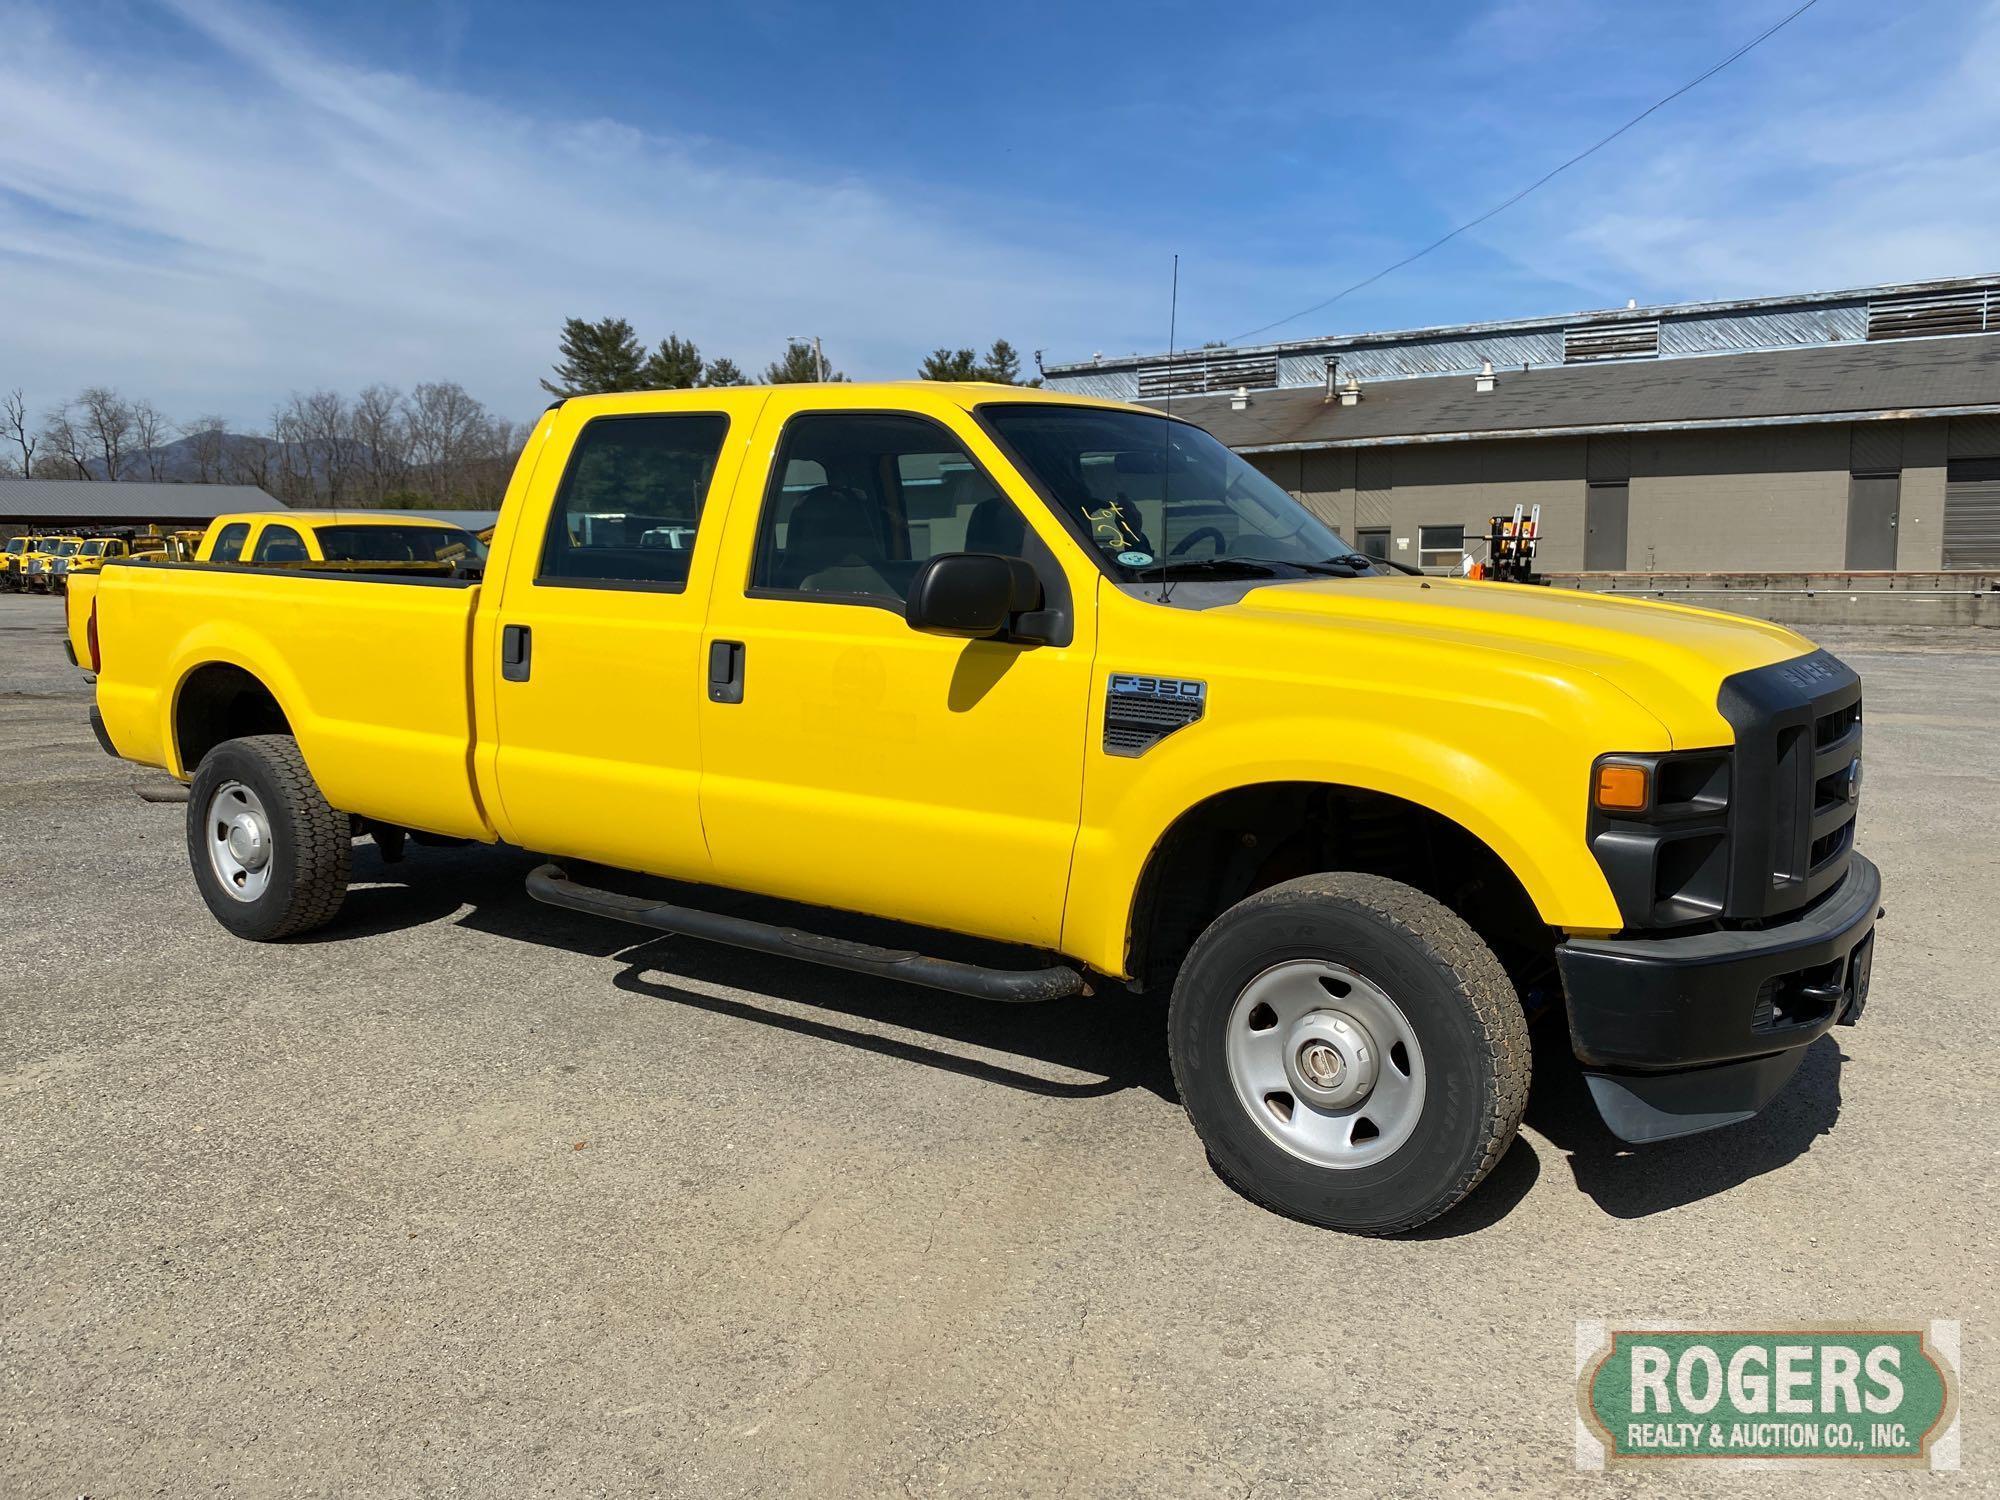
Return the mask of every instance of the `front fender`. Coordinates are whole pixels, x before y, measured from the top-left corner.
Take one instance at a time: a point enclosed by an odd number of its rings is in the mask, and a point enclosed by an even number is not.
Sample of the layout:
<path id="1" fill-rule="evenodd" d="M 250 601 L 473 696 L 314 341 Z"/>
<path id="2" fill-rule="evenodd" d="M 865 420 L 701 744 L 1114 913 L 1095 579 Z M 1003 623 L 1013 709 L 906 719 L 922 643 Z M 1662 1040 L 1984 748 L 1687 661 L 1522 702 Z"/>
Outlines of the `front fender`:
<path id="1" fill-rule="evenodd" d="M 1473 735 L 1444 737 L 1420 728 L 1307 715 L 1197 725 L 1170 737 L 1135 761 L 1105 756 L 1094 746 L 1086 772 L 1085 814 L 1075 854 L 1063 948 L 1103 972 L 1125 976 L 1140 883 L 1151 856 L 1178 820 L 1213 796 L 1266 783 L 1307 783 L 1383 793 L 1421 806 L 1457 824 L 1491 850 L 1515 876 L 1546 923 L 1575 930 L 1612 931 L 1623 925 L 1614 897 L 1584 840 L 1590 752 L 1586 744 L 1564 744 L 1537 721 L 1519 725 L 1507 755 Z M 1635 721 L 1633 736 L 1649 727 Z"/>

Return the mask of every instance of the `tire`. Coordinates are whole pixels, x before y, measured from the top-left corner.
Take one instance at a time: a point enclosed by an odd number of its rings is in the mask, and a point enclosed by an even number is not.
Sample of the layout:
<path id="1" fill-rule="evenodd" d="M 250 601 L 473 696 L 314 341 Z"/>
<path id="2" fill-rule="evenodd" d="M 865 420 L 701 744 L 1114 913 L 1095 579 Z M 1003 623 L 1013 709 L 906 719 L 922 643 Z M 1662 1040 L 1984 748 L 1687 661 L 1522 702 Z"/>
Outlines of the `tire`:
<path id="1" fill-rule="evenodd" d="M 1184 1107 L 1220 1174 L 1246 1196 L 1278 1212 L 1327 1228 L 1380 1236 L 1414 1229 L 1463 1201 L 1497 1163 L 1514 1139 L 1527 1099 L 1532 1053 L 1519 999 L 1499 960 L 1459 916 L 1413 887 L 1378 876 L 1338 873 L 1306 876 L 1261 891 L 1226 911 L 1196 941 L 1175 982 L 1169 1013 L 1170 1058 Z"/>
<path id="2" fill-rule="evenodd" d="M 256 941 L 275 941 L 322 927 L 338 914 L 347 892 L 351 854 L 351 820 L 327 805 L 291 736 L 266 734 L 228 740 L 216 746 L 201 761 L 190 787 L 186 828 L 190 863 L 203 899 L 218 922 L 237 936 Z"/>

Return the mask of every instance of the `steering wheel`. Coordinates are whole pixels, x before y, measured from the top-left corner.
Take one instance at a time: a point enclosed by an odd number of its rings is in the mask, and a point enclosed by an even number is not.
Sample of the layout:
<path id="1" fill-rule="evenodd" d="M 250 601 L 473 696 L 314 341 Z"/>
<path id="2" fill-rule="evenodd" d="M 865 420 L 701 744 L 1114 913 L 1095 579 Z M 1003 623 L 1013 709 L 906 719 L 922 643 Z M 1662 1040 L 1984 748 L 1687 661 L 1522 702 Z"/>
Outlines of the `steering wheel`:
<path id="1" fill-rule="evenodd" d="M 1215 547 L 1215 554 L 1219 556 L 1228 550 L 1228 537 L 1213 525 L 1206 525 L 1197 529 L 1182 539 L 1171 551 L 1171 555 L 1179 556 L 1185 553 L 1197 542 L 1205 537 L 1212 539 Z"/>

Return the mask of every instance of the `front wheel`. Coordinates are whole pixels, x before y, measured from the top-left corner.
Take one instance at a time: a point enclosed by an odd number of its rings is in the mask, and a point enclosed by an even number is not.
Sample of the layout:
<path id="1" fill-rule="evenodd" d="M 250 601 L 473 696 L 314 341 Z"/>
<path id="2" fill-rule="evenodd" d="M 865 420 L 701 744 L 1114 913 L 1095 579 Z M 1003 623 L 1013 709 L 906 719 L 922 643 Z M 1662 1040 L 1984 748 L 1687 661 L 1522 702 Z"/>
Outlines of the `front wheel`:
<path id="1" fill-rule="evenodd" d="M 312 778 L 294 739 L 284 735 L 256 735 L 225 741 L 203 757 L 191 784 L 187 818 L 187 848 L 198 887 L 213 916 L 239 937 L 264 942 L 294 936 L 325 925 L 338 913 L 348 889 L 352 830 L 347 816 L 329 807 Z"/>
<path id="2" fill-rule="evenodd" d="M 1481 1182 L 1513 1141 L 1529 1091 L 1530 1046 L 1518 998 L 1498 959 L 1459 916 L 1413 887 L 1377 876 L 1339 873 L 1296 878 L 1247 898 L 1220 916 L 1196 942 L 1176 981 L 1168 1021 L 1176 1082 L 1191 1120 L 1221 1173 L 1247 1196 L 1280 1212 L 1330 1228 L 1379 1235 L 1409 1230 L 1452 1208 Z"/>

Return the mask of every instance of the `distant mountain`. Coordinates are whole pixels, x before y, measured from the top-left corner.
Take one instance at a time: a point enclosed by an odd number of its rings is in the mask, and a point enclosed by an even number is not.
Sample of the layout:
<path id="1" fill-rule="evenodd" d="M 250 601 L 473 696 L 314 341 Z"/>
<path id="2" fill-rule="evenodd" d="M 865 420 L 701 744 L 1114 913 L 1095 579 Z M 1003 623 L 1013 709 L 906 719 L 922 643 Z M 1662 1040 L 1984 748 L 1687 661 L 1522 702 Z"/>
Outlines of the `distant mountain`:
<path id="1" fill-rule="evenodd" d="M 158 479 L 167 482 L 198 482 L 203 478 L 196 445 L 204 439 L 183 437 L 150 450 L 138 450 L 125 456 L 122 462 L 120 479 L 150 481 L 155 479 L 155 463 L 149 461 L 149 452 L 157 459 Z M 269 438 L 228 432 L 223 438 L 226 455 L 218 472 L 208 476 L 219 482 L 244 482 L 231 457 L 243 451 L 269 450 L 275 447 Z M 106 467 L 101 459 L 90 462 L 91 478 L 106 479 Z"/>

